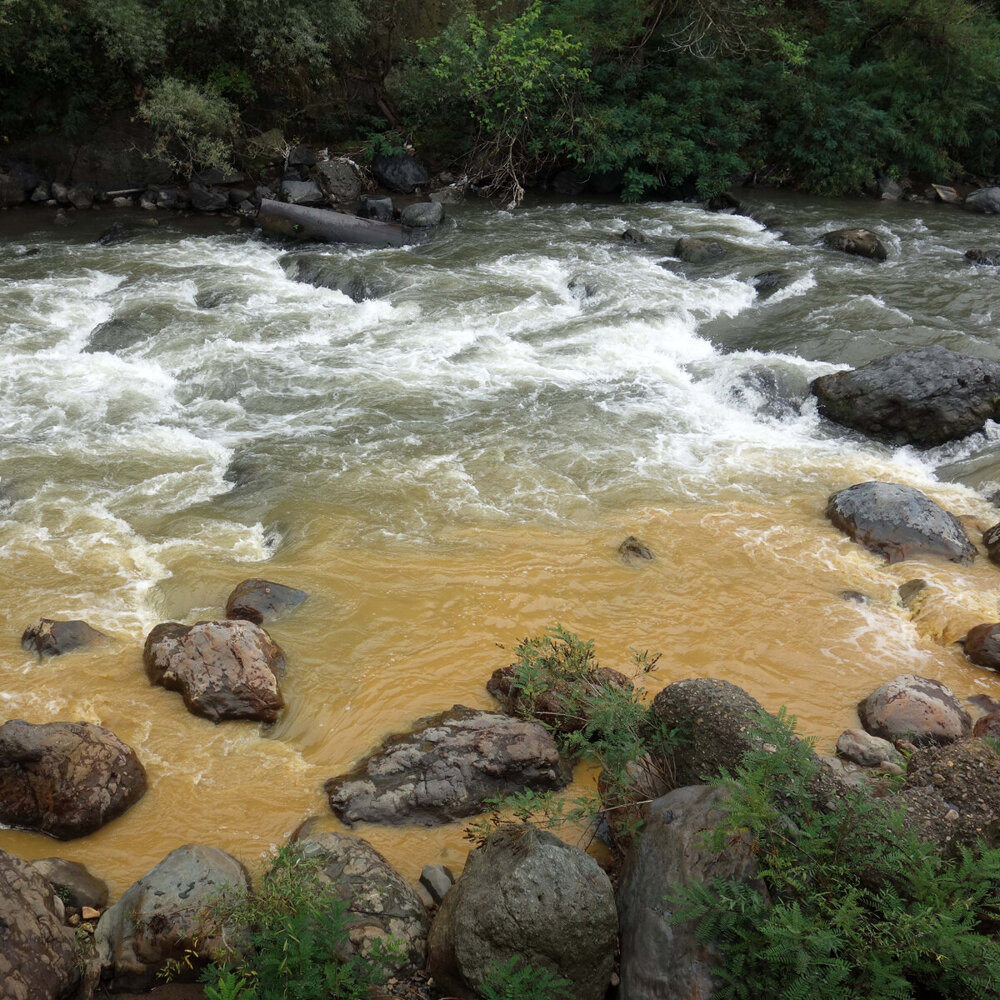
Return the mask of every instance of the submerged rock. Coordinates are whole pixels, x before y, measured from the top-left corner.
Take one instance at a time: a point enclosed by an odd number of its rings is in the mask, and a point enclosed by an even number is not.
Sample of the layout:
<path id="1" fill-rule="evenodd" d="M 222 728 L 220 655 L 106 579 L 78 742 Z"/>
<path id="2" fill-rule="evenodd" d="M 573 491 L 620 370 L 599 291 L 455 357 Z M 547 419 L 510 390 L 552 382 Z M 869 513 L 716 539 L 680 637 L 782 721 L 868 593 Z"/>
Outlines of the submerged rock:
<path id="1" fill-rule="evenodd" d="M 512 960 L 568 979 L 573 1000 L 603 1000 L 608 988 L 618 927 L 612 885 L 591 856 L 528 824 L 501 826 L 483 845 L 469 854 L 463 873 L 445 897 L 432 926 L 428 944 L 428 967 L 437 984 L 450 994 L 469 1000 L 480 996 L 489 972 L 498 964 Z"/>
<path id="2" fill-rule="evenodd" d="M 424 967 L 429 923 L 426 911 L 415 890 L 373 847 L 360 837 L 346 834 L 319 833 L 296 842 L 295 850 L 303 859 L 320 863 L 320 881 L 331 885 L 341 900 L 348 904 L 347 915 L 351 948 L 361 954 L 367 954 L 375 942 L 391 938 L 400 946 L 401 954 L 386 970 L 387 975 L 403 975 Z"/>
<path id="3" fill-rule="evenodd" d="M 770 270 L 755 274 L 751 281 L 759 299 L 764 300 L 768 298 L 776 292 L 787 286 L 789 282 L 788 276 L 784 272 L 776 270 Z"/>
<path id="4" fill-rule="evenodd" d="M 21 720 L 11 720 L 0 726 L 0 822 L 15 828 L 35 830 L 63 840 L 90 834 L 123 813 L 143 795 L 147 786 L 145 771 L 134 750 L 105 728 L 86 722 L 59 722 L 35 725 Z"/>
<path id="5" fill-rule="evenodd" d="M 990 251 L 979 249 L 970 249 L 965 254 L 965 258 L 972 263 L 977 264 L 991 266 L 1000 266 L 1000 250 Z"/>
<path id="6" fill-rule="evenodd" d="M 529 789 L 542 791 L 562 789 L 570 781 L 570 768 L 560 755 L 552 735 L 540 724 L 458 706 L 420 722 L 412 732 L 388 737 L 379 751 L 362 761 L 351 773 L 332 778 L 324 785 L 332 811 L 347 825 L 362 821 L 390 824 L 416 823 L 429 826 L 449 822 L 481 811 L 487 798 Z"/>
<path id="7" fill-rule="evenodd" d="M 857 228 L 847 228 L 824 234 L 822 238 L 824 244 L 827 248 L 881 262 L 887 259 L 886 249 L 877 236 L 869 230 Z"/>
<path id="8" fill-rule="evenodd" d="M 94 937 L 104 970 L 103 977 L 112 992 L 149 990 L 158 982 L 158 975 L 172 960 L 180 965 L 179 979 L 193 981 L 210 960 L 226 961 L 245 937 L 246 929 L 215 926 L 204 918 L 208 907 L 228 890 L 242 894 L 250 889 L 250 878 L 241 862 L 218 848 L 194 844 L 179 847 L 129 888 L 117 902 L 101 916 Z"/>
<path id="9" fill-rule="evenodd" d="M 82 971 L 78 963 L 73 930 L 64 924 L 64 908 L 51 886 L 32 864 L 0 850 L 0 995 L 6 1000 L 63 1000 L 74 996 L 81 983 Z"/>
<path id="10" fill-rule="evenodd" d="M 341 259 L 321 254 L 291 254 L 282 259 L 282 265 L 290 279 L 317 287 L 340 291 L 356 302 L 383 297 L 389 291 L 386 281 L 367 274 L 348 265 Z"/>
<path id="11" fill-rule="evenodd" d="M 263 629 L 249 621 L 229 620 L 218 622 L 201 622 L 193 626 L 171 623 L 158 624 L 147 636 L 143 656 L 146 672 L 151 682 L 181 693 L 188 710 L 217 723 L 225 719 L 248 719 L 273 723 L 284 704 L 276 676 L 285 666 L 284 653 Z"/>
<path id="12" fill-rule="evenodd" d="M 971 211 L 982 214 L 1000 214 L 1000 187 L 990 187 L 976 190 L 967 195 L 964 202 L 964 207 Z"/>
<path id="13" fill-rule="evenodd" d="M 867 732 L 889 741 L 907 740 L 917 745 L 950 743 L 968 736 L 972 729 L 971 717 L 948 688 L 939 681 L 912 675 L 904 675 L 895 678 L 877 689 L 858 704 L 857 709 L 862 725 Z"/>
<path id="14" fill-rule="evenodd" d="M 40 656 L 56 656 L 105 642 L 108 638 L 82 620 L 59 621 L 42 618 L 39 622 L 28 627 L 22 635 L 21 644 L 24 650 L 36 653 Z"/>
<path id="15" fill-rule="evenodd" d="M 228 619 L 244 619 L 259 625 L 272 621 L 302 604 L 309 597 L 305 592 L 265 580 L 255 578 L 241 581 L 227 599 L 225 614 Z"/>
<path id="16" fill-rule="evenodd" d="M 894 563 L 916 556 L 937 555 L 961 564 L 971 564 L 976 554 L 975 548 L 957 519 L 913 487 L 873 481 L 854 485 L 831 496 L 825 514 L 835 526 L 864 547 Z"/>
<path id="17" fill-rule="evenodd" d="M 888 443 L 933 446 L 964 437 L 983 428 L 986 421 L 1000 416 L 1000 365 L 989 360 L 962 354 L 936 346 L 901 352 L 875 361 L 858 369 L 822 376 L 811 382 L 810 391 L 817 397 L 819 410 L 826 417 Z"/>
<path id="18" fill-rule="evenodd" d="M 674 256 L 688 263 L 698 264 L 707 263 L 725 256 L 725 251 L 721 244 L 712 240 L 705 240 L 693 237 L 681 237 L 675 245 Z"/>
<path id="19" fill-rule="evenodd" d="M 617 550 L 622 563 L 628 566 L 642 565 L 646 562 L 654 560 L 655 556 L 651 549 L 634 536 L 630 535 L 619 545 Z"/>
<path id="20" fill-rule="evenodd" d="M 994 670 L 1000 670 L 1000 624 L 981 624 L 970 630 L 965 638 L 963 645 L 965 654 L 974 664 Z"/>

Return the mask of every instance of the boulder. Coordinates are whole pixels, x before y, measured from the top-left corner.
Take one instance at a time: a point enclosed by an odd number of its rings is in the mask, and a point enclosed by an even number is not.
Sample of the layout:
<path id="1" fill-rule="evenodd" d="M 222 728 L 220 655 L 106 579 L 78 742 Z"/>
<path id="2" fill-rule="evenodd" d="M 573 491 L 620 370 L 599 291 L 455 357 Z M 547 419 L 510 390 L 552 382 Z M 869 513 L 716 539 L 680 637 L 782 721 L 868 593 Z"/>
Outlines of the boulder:
<path id="1" fill-rule="evenodd" d="M 0 995 L 6 1000 L 64 1000 L 74 995 L 81 983 L 82 971 L 77 961 L 73 930 L 64 924 L 64 908 L 51 886 L 30 863 L 0 850 L 0 984 Z"/>
<path id="2" fill-rule="evenodd" d="M 158 625 L 147 636 L 143 656 L 146 673 L 152 683 L 180 692 L 189 711 L 217 723 L 225 719 L 250 719 L 273 723 L 284 704 L 276 675 L 285 668 L 284 654 L 264 630 L 251 622 L 238 620 L 217 622 L 201 622 L 191 627 L 171 622 Z"/>
<path id="3" fill-rule="evenodd" d="M 874 481 L 854 485 L 831 496 L 825 512 L 833 525 L 870 551 L 885 557 L 890 564 L 914 557 L 936 555 L 961 564 L 971 564 L 977 551 L 959 521 L 920 491 L 908 486 Z"/>
<path id="4" fill-rule="evenodd" d="M 407 206 L 401 211 L 400 221 L 402 225 L 412 228 L 429 228 L 437 226 L 444 220 L 444 206 L 438 202 L 419 202 Z"/>
<path id="5" fill-rule="evenodd" d="M 372 160 L 372 172 L 378 183 L 391 190 L 410 194 L 417 188 L 429 184 L 430 177 L 425 167 L 417 160 L 407 154 L 396 154 L 392 155 L 378 154 Z"/>
<path id="6" fill-rule="evenodd" d="M 982 539 L 987 551 L 990 561 L 1000 566 L 1000 522 L 985 531 L 982 536 Z"/>
<path id="7" fill-rule="evenodd" d="M 535 684 L 547 683 L 547 687 L 531 698 L 516 684 L 517 668 L 513 665 L 495 670 L 487 684 L 487 690 L 498 701 L 505 712 L 524 718 L 533 716 L 547 726 L 562 733 L 582 731 L 590 721 L 587 711 L 587 698 L 599 696 L 606 689 L 627 692 L 633 690 L 633 684 L 624 674 L 611 668 L 594 667 L 586 671 L 586 675 L 571 684 L 559 678 L 550 683 L 537 678 Z"/>
<path id="8" fill-rule="evenodd" d="M 386 971 L 388 975 L 403 975 L 424 967 L 429 922 L 425 908 L 415 890 L 374 848 L 361 838 L 346 834 L 322 833 L 312 835 L 296 843 L 296 851 L 305 859 L 320 863 L 320 880 L 333 886 L 338 896 L 348 904 L 349 936 L 353 948 L 360 954 L 368 954 L 375 942 L 393 938 L 400 946 L 402 954 Z"/>
<path id="9" fill-rule="evenodd" d="M 932 747 L 918 750 L 909 757 L 904 788 L 892 802 L 906 806 L 908 824 L 921 838 L 934 844 L 946 857 L 956 857 L 962 847 L 974 849 L 981 841 L 990 847 L 1000 846 L 1000 757 L 984 739 L 970 739 L 942 747 Z"/>
<path id="10" fill-rule="evenodd" d="M 964 202 L 964 207 L 971 211 L 982 214 L 1000 214 L 1000 187 L 990 187 L 976 190 L 967 195 Z"/>
<path id="11" fill-rule="evenodd" d="M 651 549 L 634 536 L 630 535 L 619 545 L 617 550 L 622 563 L 627 566 L 642 565 L 655 559 L 654 554 Z"/>
<path id="12" fill-rule="evenodd" d="M 340 291 L 356 302 L 383 297 L 388 291 L 388 284 L 382 279 L 356 269 L 356 263 L 345 270 L 345 262 L 342 256 L 333 257 L 319 253 L 288 254 L 281 262 L 290 279 L 317 287 Z"/>
<path id="13" fill-rule="evenodd" d="M 92 184 L 83 184 L 76 184 L 69 188 L 67 195 L 70 204 L 75 208 L 79 210 L 86 210 L 92 207 L 97 194 L 96 188 Z"/>
<path id="14" fill-rule="evenodd" d="M 378 221 L 389 222 L 394 218 L 395 211 L 392 199 L 387 197 L 379 198 L 370 198 L 366 197 L 361 199 L 361 207 L 358 213 L 361 217 Z"/>
<path id="15" fill-rule="evenodd" d="M 697 264 L 707 263 L 723 257 L 725 253 L 724 248 L 717 241 L 699 239 L 694 237 L 681 237 L 674 246 L 674 256 L 688 263 Z"/>
<path id="16" fill-rule="evenodd" d="M 420 884 L 428 893 L 435 905 L 440 905 L 444 897 L 451 888 L 455 881 L 454 873 L 445 865 L 424 865 L 421 871 Z"/>
<path id="17" fill-rule="evenodd" d="M 65 184 L 58 182 L 51 183 L 51 195 L 53 199 L 63 206 L 67 206 L 70 204 L 69 199 L 69 187 Z"/>
<path id="18" fill-rule="evenodd" d="M 899 764 L 903 760 L 902 756 L 889 741 L 870 734 L 862 729 L 849 729 L 842 733 L 838 739 L 836 746 L 837 753 L 840 757 L 864 767 L 877 767 L 884 762 Z"/>
<path id="19" fill-rule="evenodd" d="M 335 204 L 342 204 L 356 201 L 360 198 L 362 191 L 362 182 L 355 168 L 346 160 L 326 160 L 316 167 L 316 174 L 319 184 L 329 201 Z"/>
<path id="20" fill-rule="evenodd" d="M 209 187 L 197 181 L 191 181 L 188 188 L 188 194 L 192 207 L 198 211 L 210 213 L 218 212 L 227 208 L 229 203 L 228 192 Z M 160 207 L 174 207 L 164 205 Z"/>
<path id="21" fill-rule="evenodd" d="M 11 720 L 0 726 L 0 822 L 12 827 L 37 831 L 59 839 L 69 839 L 90 834 L 123 813 L 143 795 L 147 786 L 145 770 L 133 750 L 105 728 L 86 722 L 59 722 L 35 725 L 21 720 Z"/>
<path id="22" fill-rule="evenodd" d="M 706 206 L 708 211 L 717 212 L 722 212 L 736 214 L 744 214 L 744 209 L 741 203 L 731 194 L 727 192 L 722 192 L 712 196 L 708 201 Z"/>
<path id="23" fill-rule="evenodd" d="M 81 620 L 59 621 L 42 618 L 35 624 L 28 627 L 22 635 L 21 644 L 24 650 L 36 653 L 40 656 L 54 656 L 89 647 L 106 641 L 107 637 Z"/>
<path id="24" fill-rule="evenodd" d="M 120 353 L 160 333 L 163 327 L 162 320 L 155 312 L 145 312 L 141 310 L 137 313 L 115 317 L 100 324 L 93 329 L 87 343 L 82 350 L 86 353 L 104 352 L 109 353 Z"/>
<path id="25" fill-rule="evenodd" d="M 109 894 L 108 886 L 104 881 L 91 874 L 85 866 L 79 863 L 59 858 L 47 858 L 30 862 L 50 884 L 65 904 L 77 908 L 88 907 L 102 909 L 107 905 Z"/>
<path id="26" fill-rule="evenodd" d="M 1000 250 L 989 251 L 981 249 L 970 249 L 965 254 L 965 258 L 972 263 L 977 264 L 991 266 L 1000 266 Z"/>
<path id="27" fill-rule="evenodd" d="M 630 227 L 621 233 L 620 239 L 625 243 L 639 245 L 647 243 L 648 239 L 644 232 L 638 229 Z"/>
<path id="28" fill-rule="evenodd" d="M 394 824 L 438 825 L 482 811 L 486 799 L 527 789 L 543 791 L 564 788 L 570 778 L 570 768 L 560 755 L 552 735 L 540 724 L 458 706 L 420 722 L 412 732 L 389 737 L 378 752 L 363 760 L 351 773 L 332 778 L 324 785 L 332 811 L 348 826 L 360 821 Z"/>
<path id="29" fill-rule="evenodd" d="M 101 916 L 95 932 L 96 946 L 103 965 L 103 977 L 112 992 L 148 990 L 156 984 L 158 974 L 171 960 L 181 963 L 180 979 L 195 980 L 202 966 L 214 960 L 225 960 L 246 936 L 243 928 L 216 926 L 207 911 L 228 890 L 245 894 L 251 887 L 245 867 L 229 854 L 215 847 L 189 844 L 175 850 L 129 888 L 119 900 Z"/>
<path id="30" fill-rule="evenodd" d="M 693 678 L 669 684 L 653 700 L 653 712 L 661 724 L 668 729 L 680 729 L 685 742 L 681 751 L 674 755 L 675 784 L 679 786 L 699 784 L 718 775 L 722 769 L 732 772 L 739 766 L 745 753 L 755 746 L 751 734 L 756 722 L 764 712 L 761 704 L 739 687 L 727 681 L 709 678 Z"/>
<path id="31" fill-rule="evenodd" d="M 48 201 L 51 197 L 51 188 L 48 183 L 43 181 L 38 184 L 31 193 L 30 200 L 34 203 L 42 203 Z"/>
<path id="32" fill-rule="evenodd" d="M 325 204 L 325 197 L 317 184 L 312 181 L 307 181 L 283 179 L 280 186 L 280 200 L 294 205 L 319 206 Z"/>
<path id="33" fill-rule="evenodd" d="M 788 284 L 788 277 L 784 272 L 777 270 L 769 270 L 757 274 L 752 278 L 751 282 L 759 299 L 765 300 Z"/>
<path id="34" fill-rule="evenodd" d="M 987 623 L 976 626 L 969 631 L 964 640 L 963 645 L 965 654 L 974 664 L 994 670 L 1000 670 L 1000 624 L 991 624 Z"/>
<path id="35" fill-rule="evenodd" d="M 827 248 L 881 262 L 887 260 L 887 251 L 875 233 L 865 229 L 848 228 L 827 233 L 822 236 L 823 243 Z"/>
<path id="36" fill-rule="evenodd" d="M 225 613 L 228 619 L 244 619 L 259 625 L 272 621 L 289 612 L 304 602 L 308 596 L 305 592 L 276 583 L 254 578 L 245 580 L 238 584 L 228 597 Z"/>
<path id="37" fill-rule="evenodd" d="M 125 242 L 130 238 L 137 234 L 138 230 L 136 227 L 126 225 L 119 221 L 115 221 L 101 233 L 95 242 L 102 246 L 111 246 L 120 244 Z"/>
<path id="38" fill-rule="evenodd" d="M 464 872 L 444 898 L 431 929 L 428 945 L 428 969 L 441 990 L 467 1000 L 476 998 L 490 970 L 498 964 L 513 960 L 570 980 L 573 1000 L 603 1000 L 609 985 L 618 926 L 611 883 L 593 859 L 583 851 L 529 825 L 507 825 L 496 830 L 483 845 L 469 854 Z"/>
<path id="39" fill-rule="evenodd" d="M 909 610 L 912 610 L 918 606 L 920 602 L 920 598 L 929 588 L 927 581 L 921 578 L 915 578 L 900 585 L 897 589 L 897 593 L 903 606 Z"/>
<path id="40" fill-rule="evenodd" d="M 1000 739 L 1000 712 L 994 711 L 976 720 L 972 731 L 972 735 L 977 738 L 990 738 L 994 740 Z"/>
<path id="41" fill-rule="evenodd" d="M 904 675 L 895 678 L 878 688 L 859 703 L 857 709 L 862 725 L 866 731 L 889 741 L 907 740 L 917 745 L 950 743 L 968 736 L 972 727 L 970 715 L 960 704 L 952 692 L 942 682 L 913 675 Z"/>
<path id="42" fill-rule="evenodd" d="M 620 1000 L 698 1000 L 712 996 L 721 985 L 713 976 L 713 969 L 721 963 L 716 946 L 700 944 L 693 921 L 678 921 L 677 886 L 709 882 L 715 879 L 753 881 L 758 867 L 750 842 L 741 838 L 730 839 L 720 853 L 707 846 L 711 835 L 723 819 L 724 791 L 704 786 L 686 786 L 652 802 L 643 833 L 627 854 L 618 885 L 617 899 L 620 928 Z"/>
<path id="43" fill-rule="evenodd" d="M 293 168 L 300 167 L 309 167 L 314 166 L 317 162 L 317 158 L 315 152 L 311 147 L 303 145 L 297 145 L 290 148 L 285 158 L 286 165 Z"/>

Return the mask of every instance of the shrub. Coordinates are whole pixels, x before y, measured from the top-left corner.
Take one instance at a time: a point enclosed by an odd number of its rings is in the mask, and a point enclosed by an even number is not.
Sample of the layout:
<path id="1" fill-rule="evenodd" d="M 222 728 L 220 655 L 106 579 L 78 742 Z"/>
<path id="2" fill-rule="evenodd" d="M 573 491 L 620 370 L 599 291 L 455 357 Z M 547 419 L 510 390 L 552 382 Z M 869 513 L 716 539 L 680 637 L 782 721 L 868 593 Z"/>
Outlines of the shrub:
<path id="1" fill-rule="evenodd" d="M 871 1000 L 953 1000 L 994 997 L 1000 977 L 1000 944 L 993 935 L 1000 912 L 1000 851 L 984 847 L 975 852 L 965 850 L 956 862 L 945 860 L 907 829 L 904 814 L 859 790 L 840 790 L 833 801 L 808 742 L 794 738 L 793 725 L 783 716 L 760 718 L 758 748 L 748 753 L 735 773 L 725 774 L 715 783 L 729 792 L 724 827 L 716 831 L 713 847 L 720 849 L 729 837 L 750 836 L 759 862 L 759 885 L 723 880 L 679 889 L 680 919 L 695 919 L 700 940 L 717 943 L 723 963 L 717 997 L 750 1000 L 843 1000 L 859 996 Z"/>
<path id="2" fill-rule="evenodd" d="M 498 962 L 488 970 L 480 989 L 483 1000 L 572 1000 L 571 983 L 564 978 L 547 970 L 526 965 L 515 957 L 503 962 Z"/>

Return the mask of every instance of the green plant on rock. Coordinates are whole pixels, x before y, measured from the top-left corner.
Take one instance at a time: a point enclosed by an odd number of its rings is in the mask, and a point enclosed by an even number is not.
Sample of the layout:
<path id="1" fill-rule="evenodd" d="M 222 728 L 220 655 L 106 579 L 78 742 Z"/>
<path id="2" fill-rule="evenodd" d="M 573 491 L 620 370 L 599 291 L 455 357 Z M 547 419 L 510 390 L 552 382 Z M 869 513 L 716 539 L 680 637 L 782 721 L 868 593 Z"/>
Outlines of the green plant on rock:
<path id="1" fill-rule="evenodd" d="M 1000 849 L 964 850 L 957 860 L 945 860 L 907 828 L 904 815 L 860 790 L 832 789 L 808 743 L 795 738 L 792 719 L 761 717 L 756 745 L 733 774 L 723 774 L 715 783 L 727 791 L 725 825 L 715 832 L 713 847 L 720 850 L 731 837 L 749 837 L 759 863 L 759 880 L 753 883 L 719 880 L 678 890 L 679 920 L 695 919 L 700 940 L 717 944 L 722 960 L 717 997 L 744 1000 L 841 1000 L 959 1000 L 993 997 L 1000 978 L 1000 944 L 994 935 L 1000 914 Z"/>
<path id="2" fill-rule="evenodd" d="M 489 969 L 479 988 L 479 993 L 483 1000 L 572 1000 L 571 982 L 561 976 L 526 964 L 516 957 L 495 964 Z"/>
<path id="3" fill-rule="evenodd" d="M 385 981 L 387 967 L 399 954 L 395 941 L 376 941 L 364 955 L 356 951 L 350 941 L 350 906 L 321 874 L 321 862 L 305 858 L 292 846 L 279 849 L 269 869 L 259 879 L 256 891 L 223 897 L 210 909 L 209 920 L 216 927 L 248 927 L 250 937 L 241 946 L 233 945 L 228 963 L 208 966 L 203 976 L 207 994 L 217 1000 L 368 1000 L 373 987 Z"/>

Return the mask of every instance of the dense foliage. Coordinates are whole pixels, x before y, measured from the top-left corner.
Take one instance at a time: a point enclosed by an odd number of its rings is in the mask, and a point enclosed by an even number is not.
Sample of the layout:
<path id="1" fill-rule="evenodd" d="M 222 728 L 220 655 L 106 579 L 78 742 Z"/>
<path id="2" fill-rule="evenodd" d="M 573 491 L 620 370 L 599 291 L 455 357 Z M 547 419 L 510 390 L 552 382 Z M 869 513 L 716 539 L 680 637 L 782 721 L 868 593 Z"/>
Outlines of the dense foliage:
<path id="1" fill-rule="evenodd" d="M 994 110 L 1000 98 L 1000 5 L 959 0 L 551 0 L 448 0 L 429 12 L 412 0 L 0 0 L 0 137 L 14 138 L 46 130 L 83 135 L 113 115 L 146 117 L 179 164 L 192 157 L 210 162 L 233 152 L 241 135 L 280 126 L 288 137 L 339 143 L 382 133 L 413 141 L 426 158 L 467 171 L 491 192 L 517 203 L 525 184 L 565 167 L 634 199 L 651 190 L 710 194 L 749 174 L 826 193 L 854 192 L 880 175 L 949 179 L 966 172 L 993 175 L 1000 147 Z"/>
<path id="2" fill-rule="evenodd" d="M 747 754 L 738 770 L 717 782 L 729 792 L 726 827 L 717 831 L 716 848 L 735 836 L 749 838 L 759 862 L 759 880 L 754 883 L 720 880 L 683 890 L 681 919 L 697 919 L 700 938 L 717 944 L 724 960 L 719 997 L 752 1000 L 836 1000 L 854 996 L 875 1000 L 952 1000 L 995 997 L 1000 975 L 1000 944 L 994 935 L 1000 913 L 1000 850 L 964 851 L 957 861 L 945 860 L 906 827 L 904 816 L 858 790 L 843 793 L 834 804 L 817 778 L 820 765 L 806 742 L 797 740 L 782 718 L 762 717 L 758 749 Z"/>

